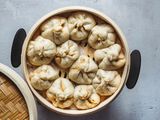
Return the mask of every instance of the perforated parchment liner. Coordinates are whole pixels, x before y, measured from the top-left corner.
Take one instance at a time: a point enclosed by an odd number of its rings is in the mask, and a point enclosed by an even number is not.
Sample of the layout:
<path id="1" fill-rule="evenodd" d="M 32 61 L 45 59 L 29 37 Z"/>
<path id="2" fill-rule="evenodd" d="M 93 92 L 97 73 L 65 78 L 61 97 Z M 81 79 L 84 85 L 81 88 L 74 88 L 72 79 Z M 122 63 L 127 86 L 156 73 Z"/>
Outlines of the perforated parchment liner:
<path id="1" fill-rule="evenodd" d="M 29 120 L 29 115 L 26 102 L 23 96 L 19 90 L 16 86 L 9 78 L 4 75 L 5 74 L 0 73 L 0 120 Z"/>
<path id="2" fill-rule="evenodd" d="M 73 41 L 77 43 L 80 49 L 80 54 L 83 54 L 84 56 L 84 54 L 90 57 L 94 60 L 93 55 L 93 54 L 95 50 L 92 48 L 87 44 L 87 40 L 84 40 L 79 42 L 75 41 Z M 51 65 L 58 68 L 60 71 L 59 76 L 60 74 L 60 77 L 68 78 L 68 74 L 67 74 L 69 69 L 62 69 L 55 64 L 54 60 L 53 60 L 50 65 Z M 32 71 L 37 68 L 33 66 L 27 61 L 27 63 L 26 61 L 27 65 L 28 73 L 32 72 Z M 104 21 L 100 18 L 92 14 L 94 18 L 95 19 L 97 24 L 107 23 Z M 40 29 L 37 29 L 37 30 L 33 35 L 31 40 L 33 40 L 39 35 L 40 35 L 41 32 Z M 71 11 L 70 13 L 66 13 L 54 15 L 55 16 L 62 16 L 68 18 L 68 15 L 69 17 L 72 13 Z M 120 39 L 118 37 L 116 43 L 120 44 L 122 48 L 122 51 L 125 55 L 124 47 L 121 43 Z M 38 93 L 39 93 L 46 99 L 47 99 L 46 95 L 46 91 L 38 91 Z M 123 72 L 123 67 L 115 71 L 119 71 L 118 72 L 121 76 Z M 101 102 L 105 100 L 106 99 L 108 98 L 106 97 L 102 97 L 101 95 Z M 76 108 L 73 104 L 72 107 L 69 109 L 76 109 Z M 71 81 L 75 86 L 76 84 Z M 90 12 L 89 14 L 91 14 Z"/>

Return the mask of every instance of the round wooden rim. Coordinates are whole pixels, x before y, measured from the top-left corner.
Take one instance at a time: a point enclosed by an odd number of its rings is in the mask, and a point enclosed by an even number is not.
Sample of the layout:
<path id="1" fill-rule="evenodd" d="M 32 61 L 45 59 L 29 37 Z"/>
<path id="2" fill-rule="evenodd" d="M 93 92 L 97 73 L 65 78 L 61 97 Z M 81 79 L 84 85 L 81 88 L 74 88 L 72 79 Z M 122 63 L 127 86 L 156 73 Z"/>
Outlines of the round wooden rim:
<path id="1" fill-rule="evenodd" d="M 96 111 L 108 104 L 112 102 L 119 94 L 126 83 L 128 76 L 130 68 L 130 57 L 129 50 L 126 39 L 122 32 L 118 26 L 114 21 L 104 14 L 94 9 L 86 7 L 78 6 L 69 6 L 71 7 L 66 7 L 55 10 L 51 12 L 44 16 L 36 22 L 29 32 L 25 40 L 23 45 L 21 59 L 22 67 L 24 74 L 24 75 L 29 86 L 31 90 L 40 102 L 45 106 L 53 111 L 64 114 L 71 115 L 79 115 L 91 113 Z M 80 11 L 78 10 L 89 12 L 99 17 L 107 22 L 113 26 L 118 34 L 125 49 L 126 65 L 125 63 L 124 70 L 122 76 L 122 80 L 120 85 L 118 89 L 114 94 L 94 108 L 86 110 L 68 110 L 57 108 L 55 107 L 44 98 L 31 86 L 28 73 L 26 62 L 26 49 L 28 45 L 29 40 L 30 40 L 34 33 L 44 21 L 51 17 L 51 16 L 65 12 L 78 11 Z"/>
<path id="2" fill-rule="evenodd" d="M 37 117 L 37 109 L 35 100 L 29 88 L 28 87 L 28 86 L 24 80 L 14 71 L 5 65 L 4 65 L 0 63 L 0 72 L 2 73 L 12 80 L 13 82 L 18 88 L 22 94 L 27 104 L 27 106 L 29 114 L 29 120 L 38 120 Z"/>

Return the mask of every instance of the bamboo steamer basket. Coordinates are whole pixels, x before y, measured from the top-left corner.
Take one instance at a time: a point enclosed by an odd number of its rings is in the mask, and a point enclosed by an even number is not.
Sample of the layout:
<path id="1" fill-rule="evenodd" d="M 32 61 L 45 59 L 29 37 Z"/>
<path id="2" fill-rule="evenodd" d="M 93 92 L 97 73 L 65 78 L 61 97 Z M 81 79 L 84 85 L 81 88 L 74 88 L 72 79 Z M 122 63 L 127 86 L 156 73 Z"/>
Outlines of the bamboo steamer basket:
<path id="1" fill-rule="evenodd" d="M 0 120 L 37 120 L 37 111 L 36 104 L 34 98 L 25 81 L 15 72 L 8 67 L 0 63 Z"/>
<path id="2" fill-rule="evenodd" d="M 36 23 L 31 29 L 27 35 L 26 39 L 24 41 L 22 49 L 21 60 L 23 72 L 27 82 L 31 90 L 38 100 L 46 107 L 53 111 L 64 114 L 71 115 L 82 115 L 95 112 L 111 102 L 117 97 L 126 83 L 129 74 L 130 68 L 130 55 L 129 50 L 126 39 L 122 32 L 115 22 L 107 16 L 104 14 L 94 9 L 89 8 L 85 7 L 75 6 L 71 6 L 73 7 L 67 7 L 55 10 L 42 17 L 41 19 L 36 22 Z M 113 26 L 115 30 L 118 35 L 119 39 L 121 45 L 126 59 L 126 63 L 124 67 L 123 68 L 121 76 L 122 77 L 121 82 L 116 92 L 111 96 L 106 99 L 97 106 L 94 108 L 86 110 L 65 109 L 56 108 L 41 95 L 31 86 L 29 78 L 29 74 L 30 70 L 27 65 L 26 51 L 29 41 L 37 35 L 39 34 L 39 27 L 47 20 L 53 16 L 61 14 L 62 15 L 67 16 L 73 12 L 77 12 L 75 11 L 82 11 L 87 12 L 91 14 L 96 17 L 96 22 L 97 20 L 100 24 L 102 20 L 108 23 Z M 64 73 L 62 70 L 62 75 L 63 77 Z M 81 45 L 79 46 L 83 47 L 85 46 Z M 88 54 L 91 56 L 92 56 L 89 52 Z"/>

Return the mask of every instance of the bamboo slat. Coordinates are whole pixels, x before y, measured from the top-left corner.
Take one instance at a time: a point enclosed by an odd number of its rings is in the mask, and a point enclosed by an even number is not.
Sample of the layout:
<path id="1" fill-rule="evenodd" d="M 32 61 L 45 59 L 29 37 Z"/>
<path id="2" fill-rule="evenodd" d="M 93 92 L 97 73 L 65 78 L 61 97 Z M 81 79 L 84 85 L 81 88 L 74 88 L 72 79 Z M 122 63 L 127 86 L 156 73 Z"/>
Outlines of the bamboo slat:
<path id="1" fill-rule="evenodd" d="M 29 120 L 29 115 L 27 107 L 27 105 L 24 98 L 19 90 L 13 82 L 7 77 L 1 73 L 0 74 L 0 120 Z"/>

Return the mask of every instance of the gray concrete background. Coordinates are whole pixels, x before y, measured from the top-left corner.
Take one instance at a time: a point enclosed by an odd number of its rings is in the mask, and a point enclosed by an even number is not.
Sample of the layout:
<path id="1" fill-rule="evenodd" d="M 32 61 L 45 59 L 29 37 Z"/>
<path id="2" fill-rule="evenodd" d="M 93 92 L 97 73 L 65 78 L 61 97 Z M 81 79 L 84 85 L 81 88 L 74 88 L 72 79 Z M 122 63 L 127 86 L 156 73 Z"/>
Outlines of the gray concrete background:
<path id="1" fill-rule="evenodd" d="M 79 5 L 91 7 L 96 9 L 104 13 L 113 19 L 120 27 L 124 33 L 128 41 L 129 46 L 130 50 L 137 49 L 141 50 L 142 58 L 142 65 L 141 72 L 138 83 L 134 89 L 129 90 L 125 87 L 122 92 L 114 102 L 107 106 L 102 110 L 94 114 L 86 116 L 76 117 L 69 117 L 60 115 L 50 111 L 38 104 L 38 108 L 39 120 L 74 120 L 72 119 L 81 120 L 140 120 L 159 120 L 160 118 L 160 72 L 159 74 L 160 68 L 160 46 L 159 48 L 160 42 L 159 38 L 160 32 L 160 0 L 0 0 L 0 62 L 12 67 L 10 61 L 10 52 L 13 39 L 15 33 L 18 28 L 23 27 L 28 32 L 32 25 L 41 17 L 47 13 L 58 8 L 66 6 L 75 5 Z M 22 76 L 21 68 L 16 69 L 12 68 Z"/>

